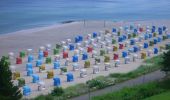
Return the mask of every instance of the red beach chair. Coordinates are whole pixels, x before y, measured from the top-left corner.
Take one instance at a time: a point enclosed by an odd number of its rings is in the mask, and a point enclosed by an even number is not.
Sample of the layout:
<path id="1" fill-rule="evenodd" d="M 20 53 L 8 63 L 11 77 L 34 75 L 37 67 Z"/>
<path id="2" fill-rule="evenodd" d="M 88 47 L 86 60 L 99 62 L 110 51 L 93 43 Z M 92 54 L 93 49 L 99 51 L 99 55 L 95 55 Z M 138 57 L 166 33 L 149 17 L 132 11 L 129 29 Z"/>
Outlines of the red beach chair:
<path id="1" fill-rule="evenodd" d="M 140 27 L 139 30 L 141 32 L 143 32 L 144 31 L 142 27 Z"/>
<path id="2" fill-rule="evenodd" d="M 68 58 L 68 52 L 63 52 L 63 58 L 65 58 L 63 59 Z"/>
<path id="3" fill-rule="evenodd" d="M 119 57 L 118 54 L 114 54 L 114 55 L 113 59 L 116 60 L 118 60 Z"/>
<path id="4" fill-rule="evenodd" d="M 92 47 L 88 47 L 87 50 L 87 52 L 92 52 L 93 50 L 93 48 Z"/>
<path id="5" fill-rule="evenodd" d="M 44 53 L 43 51 L 44 57 L 48 57 L 48 51 L 44 51 Z"/>
<path id="6" fill-rule="evenodd" d="M 119 49 L 123 49 L 124 45 L 123 44 L 119 44 Z"/>
<path id="7" fill-rule="evenodd" d="M 16 64 L 22 64 L 22 58 L 18 57 L 16 59 Z"/>

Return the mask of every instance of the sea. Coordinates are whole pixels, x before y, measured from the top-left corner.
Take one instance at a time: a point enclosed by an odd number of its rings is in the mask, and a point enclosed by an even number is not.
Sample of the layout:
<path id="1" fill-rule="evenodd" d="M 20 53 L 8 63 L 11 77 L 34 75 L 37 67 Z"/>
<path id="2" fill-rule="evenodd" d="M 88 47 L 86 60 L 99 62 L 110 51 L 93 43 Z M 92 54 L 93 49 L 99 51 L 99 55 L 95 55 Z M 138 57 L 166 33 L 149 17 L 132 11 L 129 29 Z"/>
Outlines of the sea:
<path id="1" fill-rule="evenodd" d="M 153 20 L 162 19 L 170 19 L 170 0 L 0 0 L 0 34 L 5 34 L 21 30 L 24 30 L 32 28 L 41 27 L 47 26 L 55 24 L 61 24 L 65 22 L 77 21 L 86 20 L 101 20 L 112 21 L 133 20 L 150 20 L 155 19 Z"/>

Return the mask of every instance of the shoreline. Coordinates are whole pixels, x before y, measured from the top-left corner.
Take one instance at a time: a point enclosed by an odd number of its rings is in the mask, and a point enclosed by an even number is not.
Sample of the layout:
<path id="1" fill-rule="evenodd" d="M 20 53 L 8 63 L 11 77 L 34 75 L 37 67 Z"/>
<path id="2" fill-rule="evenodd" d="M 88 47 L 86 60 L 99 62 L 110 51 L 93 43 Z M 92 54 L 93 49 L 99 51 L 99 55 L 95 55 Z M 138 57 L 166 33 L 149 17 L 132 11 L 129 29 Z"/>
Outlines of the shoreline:
<path id="1" fill-rule="evenodd" d="M 4 35 L 10 34 L 21 33 L 19 32 L 24 32 L 28 31 L 29 33 L 29 31 L 34 32 L 40 30 L 49 29 L 56 26 L 62 26 L 67 24 L 71 24 L 74 23 L 88 21 L 86 22 L 91 21 L 99 21 L 114 22 L 129 22 L 144 21 L 156 21 L 157 19 L 153 19 L 152 20 L 146 19 L 147 20 L 143 19 L 139 19 L 137 20 L 69 20 L 58 22 L 57 22 L 54 24 L 46 24 L 43 26 L 38 26 L 30 28 L 25 28 L 15 31 L 8 32 L 2 33 L 1 32 L 0 37 Z M 159 21 L 170 20 L 170 19 L 158 19 L 159 20 Z"/>

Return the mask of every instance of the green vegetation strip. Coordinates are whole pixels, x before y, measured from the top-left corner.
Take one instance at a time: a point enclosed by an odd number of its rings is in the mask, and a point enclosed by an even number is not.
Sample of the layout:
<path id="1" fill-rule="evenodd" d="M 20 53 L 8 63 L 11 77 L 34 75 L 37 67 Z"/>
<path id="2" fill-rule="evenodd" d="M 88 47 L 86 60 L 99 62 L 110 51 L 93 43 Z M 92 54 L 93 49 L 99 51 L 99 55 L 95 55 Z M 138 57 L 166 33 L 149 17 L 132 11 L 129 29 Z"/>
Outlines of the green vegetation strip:
<path id="1" fill-rule="evenodd" d="M 130 88 L 126 88 L 128 87 L 122 89 L 119 91 L 110 93 L 100 96 L 93 97 L 92 100 L 142 100 L 146 98 L 151 97 L 151 96 L 159 94 L 170 91 L 170 79 L 165 79 L 165 80 L 158 82 L 153 82 L 141 85 L 135 86 Z M 170 100 L 168 99 L 164 99 L 160 98 L 162 99 L 145 99 L 148 100 Z"/>
<path id="2" fill-rule="evenodd" d="M 41 95 L 35 98 L 35 100 L 49 100 L 50 97 L 50 100 L 54 100 L 55 97 L 55 100 L 65 100 L 74 97 L 79 96 L 83 94 L 90 92 L 88 91 L 93 91 L 107 87 L 115 84 L 124 81 L 140 76 L 144 74 L 146 74 L 157 70 L 160 69 L 161 65 L 160 63 L 162 60 L 162 55 L 161 55 L 148 59 L 147 59 L 143 62 L 146 63 L 140 66 L 140 67 L 133 71 L 126 73 L 113 73 L 108 76 L 99 76 L 93 79 L 88 81 L 85 83 L 77 84 L 73 86 L 68 87 L 62 90 L 61 89 L 61 88 L 56 87 L 52 92 L 51 94 L 45 95 Z"/>
<path id="3" fill-rule="evenodd" d="M 162 93 L 158 95 L 157 95 L 144 99 L 145 100 L 170 100 L 170 91 Z"/>

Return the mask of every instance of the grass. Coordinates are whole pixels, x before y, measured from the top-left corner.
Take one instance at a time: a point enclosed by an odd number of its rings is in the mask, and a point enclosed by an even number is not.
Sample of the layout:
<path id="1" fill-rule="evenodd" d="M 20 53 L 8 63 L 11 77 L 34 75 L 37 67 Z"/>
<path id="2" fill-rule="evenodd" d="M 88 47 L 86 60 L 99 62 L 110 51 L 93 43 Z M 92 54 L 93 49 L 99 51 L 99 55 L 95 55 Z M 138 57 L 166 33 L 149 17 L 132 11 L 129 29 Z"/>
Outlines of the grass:
<path id="1" fill-rule="evenodd" d="M 159 82 L 153 82 L 140 85 L 129 88 L 127 88 L 127 87 L 120 90 L 121 91 L 113 92 L 103 95 L 94 97 L 93 96 L 92 100 L 142 100 L 146 98 L 151 97 L 151 96 L 163 93 L 167 91 L 170 91 L 170 85 L 169 87 L 170 81 L 170 79 L 167 79 L 163 80 Z M 161 100 L 165 100 L 163 99 L 158 99 Z M 154 98 L 153 100 L 155 100 Z"/>
<path id="2" fill-rule="evenodd" d="M 132 71 L 127 73 L 113 73 L 108 76 L 99 76 L 91 80 L 90 80 L 85 83 L 78 84 L 71 86 L 68 87 L 64 89 L 64 93 L 60 96 L 53 96 L 50 94 L 43 96 L 45 95 L 41 95 L 35 98 L 35 100 L 49 100 L 48 98 L 50 98 L 50 100 L 64 100 L 74 97 L 79 96 L 83 94 L 90 92 L 88 91 L 93 91 L 107 87 L 115 84 L 118 83 L 134 78 L 157 70 L 160 69 L 161 65 L 160 63 L 162 60 L 161 55 L 148 59 L 147 59 L 143 62 L 146 63 L 142 65 L 135 70 Z"/>
<path id="3" fill-rule="evenodd" d="M 161 66 L 160 62 L 162 61 L 162 57 L 161 56 L 163 55 L 158 55 L 160 56 L 155 56 L 155 57 L 148 59 L 147 59 L 143 62 L 146 64 L 140 65 L 141 66 L 137 68 L 137 69 L 127 73 L 113 73 L 108 76 L 112 77 L 117 79 L 115 80 L 117 83 L 127 80 L 138 77 L 139 76 L 152 72 L 157 70 L 161 68 Z"/>
<path id="4" fill-rule="evenodd" d="M 170 100 L 170 91 L 166 92 L 164 92 L 160 94 L 156 95 L 153 96 L 145 99 L 143 100 Z"/>

